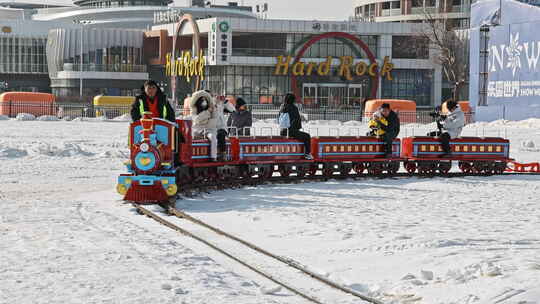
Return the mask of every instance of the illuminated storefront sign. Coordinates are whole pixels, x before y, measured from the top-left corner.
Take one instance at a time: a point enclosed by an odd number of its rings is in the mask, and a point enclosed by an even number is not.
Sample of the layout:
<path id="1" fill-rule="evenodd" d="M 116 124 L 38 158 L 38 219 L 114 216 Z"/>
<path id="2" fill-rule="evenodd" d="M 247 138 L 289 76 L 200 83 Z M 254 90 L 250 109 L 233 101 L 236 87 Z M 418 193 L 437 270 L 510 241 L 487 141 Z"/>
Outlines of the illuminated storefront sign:
<path id="1" fill-rule="evenodd" d="M 189 51 L 183 51 L 180 57 L 176 59 L 172 58 L 172 54 L 168 53 L 166 56 L 166 64 L 165 69 L 166 75 L 170 77 L 177 76 L 181 76 L 186 77 L 187 82 L 190 82 L 191 78 L 195 76 L 199 77 L 202 80 L 204 80 L 204 73 L 206 61 L 201 49 L 197 57 L 192 57 L 191 52 Z"/>
<path id="2" fill-rule="evenodd" d="M 295 76 L 307 76 L 314 75 L 325 76 L 330 73 L 333 57 L 328 56 L 324 62 L 321 63 L 297 61 L 291 65 L 292 56 L 278 56 L 276 65 L 275 66 L 274 75 L 286 75 L 290 73 Z M 339 76 L 344 77 L 348 80 L 353 80 L 353 75 L 359 76 L 368 75 L 374 77 L 378 75 L 379 64 L 375 62 L 369 65 L 364 62 L 359 62 L 355 64 L 352 56 L 344 56 L 339 57 L 340 63 L 338 67 L 338 72 Z M 394 67 L 387 55 L 383 62 L 380 75 L 387 78 L 387 80 L 393 80 L 391 72 Z"/>

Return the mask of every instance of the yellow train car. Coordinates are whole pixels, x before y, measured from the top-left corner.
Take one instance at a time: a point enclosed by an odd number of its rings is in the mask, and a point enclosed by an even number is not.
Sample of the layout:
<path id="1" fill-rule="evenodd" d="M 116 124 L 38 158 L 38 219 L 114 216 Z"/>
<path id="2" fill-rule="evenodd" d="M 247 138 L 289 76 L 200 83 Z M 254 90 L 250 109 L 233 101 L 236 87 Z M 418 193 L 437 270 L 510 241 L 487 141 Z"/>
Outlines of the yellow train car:
<path id="1" fill-rule="evenodd" d="M 135 100 L 135 96 L 109 96 L 99 95 L 94 97 L 93 102 L 96 117 L 104 116 L 110 119 L 126 114 L 130 112 L 131 105 Z"/>

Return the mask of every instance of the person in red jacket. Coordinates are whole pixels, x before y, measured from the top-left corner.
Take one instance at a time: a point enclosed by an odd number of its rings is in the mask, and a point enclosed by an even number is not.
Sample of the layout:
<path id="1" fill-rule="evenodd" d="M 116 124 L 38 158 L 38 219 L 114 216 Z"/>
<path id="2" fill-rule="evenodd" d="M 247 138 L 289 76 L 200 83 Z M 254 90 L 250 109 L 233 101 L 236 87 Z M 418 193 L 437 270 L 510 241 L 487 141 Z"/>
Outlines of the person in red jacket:
<path id="1" fill-rule="evenodd" d="M 167 100 L 166 95 L 161 90 L 155 81 L 149 80 L 144 83 L 142 94 L 138 95 L 132 105 L 131 112 L 131 117 L 134 122 L 140 120 L 144 112 L 152 112 L 154 118 L 160 118 L 165 119 L 171 122 L 175 122 L 175 114 L 174 110 Z"/>

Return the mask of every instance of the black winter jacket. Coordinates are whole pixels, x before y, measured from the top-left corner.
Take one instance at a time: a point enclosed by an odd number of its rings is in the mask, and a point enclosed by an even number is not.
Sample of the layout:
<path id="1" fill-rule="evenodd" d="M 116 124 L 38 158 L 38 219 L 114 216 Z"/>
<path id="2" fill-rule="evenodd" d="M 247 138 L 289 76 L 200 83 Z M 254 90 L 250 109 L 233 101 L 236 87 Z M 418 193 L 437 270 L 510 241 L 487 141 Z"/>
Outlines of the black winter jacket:
<path id="1" fill-rule="evenodd" d="M 174 110 L 167 100 L 165 95 L 160 91 L 157 92 L 158 100 L 158 108 L 160 112 L 160 118 L 165 119 L 172 122 L 175 122 L 175 114 Z M 132 105 L 131 112 L 131 117 L 134 122 L 140 120 L 142 116 L 140 109 L 141 102 L 144 108 L 144 111 L 149 111 L 149 107 L 147 103 L 147 96 L 144 92 L 140 95 L 138 95 Z"/>
<path id="2" fill-rule="evenodd" d="M 394 111 L 390 111 L 390 115 L 386 118 L 388 122 L 388 127 L 383 124 L 379 124 L 380 128 L 390 135 L 394 137 L 395 137 L 399 134 L 400 130 L 400 121 L 398 116 Z"/>
<path id="3" fill-rule="evenodd" d="M 227 126 L 230 127 L 237 128 L 238 135 L 243 136 L 250 136 L 250 129 L 243 129 L 246 127 L 252 127 L 252 113 L 246 110 L 247 111 L 236 111 L 230 114 L 227 122 Z M 234 130 L 229 129 L 229 134 L 235 135 Z"/>
<path id="4" fill-rule="evenodd" d="M 290 122 L 290 126 L 289 130 L 300 130 L 302 127 L 301 121 L 301 117 L 298 108 L 293 104 L 283 104 L 280 109 L 280 113 L 288 113 L 289 115 Z"/>

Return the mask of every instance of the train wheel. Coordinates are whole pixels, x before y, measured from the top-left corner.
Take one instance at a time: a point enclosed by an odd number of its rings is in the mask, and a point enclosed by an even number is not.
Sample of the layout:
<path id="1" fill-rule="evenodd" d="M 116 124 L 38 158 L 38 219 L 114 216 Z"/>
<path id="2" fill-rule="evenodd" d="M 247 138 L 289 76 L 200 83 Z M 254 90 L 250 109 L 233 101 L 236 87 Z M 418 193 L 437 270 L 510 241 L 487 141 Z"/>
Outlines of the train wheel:
<path id="1" fill-rule="evenodd" d="M 328 178 L 332 177 L 334 172 L 332 168 L 324 168 L 322 171 L 322 175 L 327 178 Z"/>
<path id="2" fill-rule="evenodd" d="M 444 175 L 448 174 L 452 166 L 451 162 L 440 162 L 438 165 L 438 169 L 439 173 Z"/>
<path id="3" fill-rule="evenodd" d="M 280 172 L 280 176 L 285 177 L 289 177 L 289 176 L 291 172 L 291 171 L 290 167 L 286 166 L 279 166 L 278 169 L 279 174 Z"/>
<path id="4" fill-rule="evenodd" d="M 356 163 L 353 168 L 356 174 L 362 174 L 364 172 L 365 168 L 365 167 L 364 163 Z"/>
<path id="5" fill-rule="evenodd" d="M 480 174 L 483 173 L 484 168 L 484 164 L 481 162 L 473 162 L 472 167 L 472 172 L 476 174 Z"/>
<path id="6" fill-rule="evenodd" d="M 408 161 L 404 163 L 404 164 L 406 171 L 410 174 L 414 174 L 416 172 L 417 168 L 417 164 L 414 162 Z"/>
<path id="7" fill-rule="evenodd" d="M 348 176 L 351 171 L 351 167 L 345 164 L 343 164 L 340 169 L 340 171 L 339 171 L 341 176 Z"/>
<path id="8" fill-rule="evenodd" d="M 298 178 L 302 178 L 305 177 L 307 172 L 308 172 L 308 168 L 304 166 L 297 166 L 297 170 L 296 173 Z"/>
<path id="9" fill-rule="evenodd" d="M 428 175 L 429 171 L 428 166 L 423 162 L 419 162 L 418 165 L 418 173 L 421 175 Z"/>
<path id="10" fill-rule="evenodd" d="M 487 175 L 491 175 L 495 174 L 495 163 L 493 162 L 485 162 L 483 168 L 483 173 Z"/>
<path id="11" fill-rule="evenodd" d="M 462 172 L 468 174 L 472 173 L 473 168 L 471 164 L 467 162 L 459 162 L 459 167 Z"/>
<path id="12" fill-rule="evenodd" d="M 251 173 L 250 175 L 249 168 L 246 166 L 240 166 L 237 172 L 237 177 L 243 179 L 247 179 L 251 178 Z"/>
<path id="13" fill-rule="evenodd" d="M 393 175 L 394 175 L 399 171 L 400 163 L 395 161 L 391 161 L 393 162 L 389 162 L 387 166 L 387 170 L 388 174 Z"/>
<path id="14" fill-rule="evenodd" d="M 267 179 L 268 173 L 269 170 L 270 172 L 270 168 L 266 166 L 262 166 L 258 168 L 257 177 L 259 180 L 263 180 Z"/>
<path id="15" fill-rule="evenodd" d="M 418 171 L 421 175 L 432 176 L 436 174 L 437 170 L 437 163 L 430 161 L 426 161 L 424 162 L 420 162 L 418 165 Z"/>
<path id="16" fill-rule="evenodd" d="M 499 175 L 504 173 L 505 170 L 507 165 L 506 162 L 498 162 L 500 163 L 495 163 L 495 169 L 494 173 Z"/>
<path id="17" fill-rule="evenodd" d="M 374 163 L 370 163 L 370 165 L 368 168 L 368 172 L 369 174 L 374 176 L 378 176 L 382 175 L 383 171 L 382 166 L 382 164 L 373 162 Z"/>
<path id="18" fill-rule="evenodd" d="M 318 169 L 318 165 L 317 164 L 313 164 L 315 165 L 311 165 L 308 169 L 307 172 L 309 175 L 310 176 L 315 176 L 317 173 Z"/>

